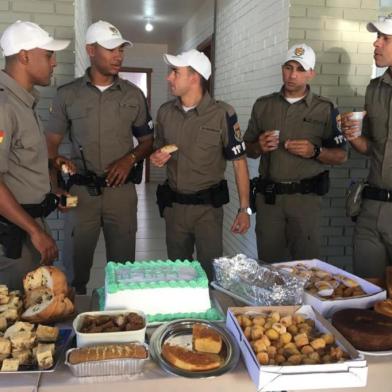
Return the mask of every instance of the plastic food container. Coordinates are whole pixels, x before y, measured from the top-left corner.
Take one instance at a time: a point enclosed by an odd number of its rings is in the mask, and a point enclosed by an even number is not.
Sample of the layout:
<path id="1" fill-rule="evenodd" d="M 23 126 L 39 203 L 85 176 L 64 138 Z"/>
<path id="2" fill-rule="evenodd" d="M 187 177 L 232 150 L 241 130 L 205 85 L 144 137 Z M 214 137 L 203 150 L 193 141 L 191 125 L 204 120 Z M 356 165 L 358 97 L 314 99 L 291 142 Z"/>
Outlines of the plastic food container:
<path id="1" fill-rule="evenodd" d="M 76 335 L 77 343 L 77 347 L 91 346 L 92 345 L 110 343 L 124 343 L 138 341 L 136 342 L 145 343 L 146 323 L 147 323 L 145 314 L 141 311 L 137 310 L 123 310 L 125 311 L 116 310 L 114 311 L 103 311 L 87 312 L 79 314 L 75 319 L 73 323 L 73 327 Z M 83 333 L 79 331 L 82 325 L 83 318 L 86 316 L 113 316 L 129 314 L 130 313 L 136 313 L 142 317 L 144 321 L 144 326 L 142 329 L 130 331 L 111 332 L 89 333 Z"/>

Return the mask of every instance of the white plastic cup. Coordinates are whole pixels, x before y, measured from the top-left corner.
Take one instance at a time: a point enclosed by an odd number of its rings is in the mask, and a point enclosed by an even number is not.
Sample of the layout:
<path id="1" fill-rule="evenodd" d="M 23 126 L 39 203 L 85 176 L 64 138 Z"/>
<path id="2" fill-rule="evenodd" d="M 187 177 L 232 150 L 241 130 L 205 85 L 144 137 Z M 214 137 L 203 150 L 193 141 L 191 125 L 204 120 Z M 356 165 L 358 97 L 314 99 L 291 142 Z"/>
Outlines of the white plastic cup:
<path id="1" fill-rule="evenodd" d="M 273 130 L 272 133 L 272 135 L 276 137 L 279 142 L 280 130 Z"/>
<path id="2" fill-rule="evenodd" d="M 362 111 L 358 112 L 352 112 L 348 113 L 350 120 L 359 121 L 360 121 L 359 128 L 357 132 L 355 134 L 356 137 L 361 136 L 362 132 L 362 127 L 364 115 L 364 112 Z"/>

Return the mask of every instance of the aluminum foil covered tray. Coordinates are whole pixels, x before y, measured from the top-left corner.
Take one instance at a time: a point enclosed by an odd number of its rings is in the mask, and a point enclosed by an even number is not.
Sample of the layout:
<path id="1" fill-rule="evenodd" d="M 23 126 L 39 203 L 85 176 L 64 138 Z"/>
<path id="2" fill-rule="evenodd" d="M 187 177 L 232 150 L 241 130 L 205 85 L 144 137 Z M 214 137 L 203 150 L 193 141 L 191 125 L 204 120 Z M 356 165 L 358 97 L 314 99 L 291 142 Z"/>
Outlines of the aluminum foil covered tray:
<path id="1" fill-rule="evenodd" d="M 295 277 L 282 270 L 267 264 L 260 264 L 255 260 L 249 258 L 241 253 L 233 258 L 225 257 L 218 258 L 213 261 L 217 285 L 212 285 L 219 290 L 219 286 L 231 293 L 237 298 L 248 304 L 268 306 L 279 305 L 293 305 L 302 304 L 305 284 L 307 280 L 303 278 Z"/>
<path id="2" fill-rule="evenodd" d="M 95 361 L 84 362 L 77 364 L 71 364 L 68 360 L 69 356 L 72 351 L 77 350 L 77 348 L 69 349 L 66 353 L 66 358 L 65 363 L 70 369 L 73 375 L 77 377 L 104 376 L 125 375 L 136 374 L 142 372 L 144 365 L 149 359 L 149 351 L 147 345 L 143 344 L 147 351 L 148 357 L 144 359 L 126 358 Z"/>

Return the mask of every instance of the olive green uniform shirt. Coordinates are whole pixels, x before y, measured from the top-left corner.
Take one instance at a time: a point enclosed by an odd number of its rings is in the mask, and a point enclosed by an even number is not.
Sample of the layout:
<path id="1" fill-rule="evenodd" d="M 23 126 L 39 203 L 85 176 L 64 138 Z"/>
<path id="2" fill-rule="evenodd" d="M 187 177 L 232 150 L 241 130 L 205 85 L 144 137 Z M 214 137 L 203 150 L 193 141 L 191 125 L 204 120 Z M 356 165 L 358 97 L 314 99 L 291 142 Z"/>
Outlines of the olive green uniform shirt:
<path id="1" fill-rule="evenodd" d="M 363 129 L 363 134 L 368 137 L 369 141 L 370 169 L 368 177 L 368 182 L 372 185 L 377 187 L 392 190 L 392 118 L 391 114 L 392 110 L 392 79 L 389 71 L 386 71 L 381 77 L 371 80 L 367 88 L 365 98 L 365 109 L 367 113 L 364 120 Z"/>
<path id="2" fill-rule="evenodd" d="M 39 96 L 36 90 L 29 92 L 23 88 L 13 79 L 4 72 L 0 70 L 0 180 L 8 187 L 15 198 L 21 204 L 34 204 L 42 202 L 50 189 L 48 166 L 48 160 L 47 147 L 42 125 L 35 110 Z"/>
<path id="3" fill-rule="evenodd" d="M 87 169 L 93 171 L 99 175 L 103 175 L 109 164 L 123 156 L 134 148 L 133 136 L 140 140 L 153 137 L 153 128 L 145 97 L 139 88 L 126 80 L 116 77 L 112 86 L 102 92 L 92 84 L 87 70 L 85 75 L 59 88 L 57 95 L 54 99 L 51 107 L 47 131 L 64 135 L 68 133 L 72 144 L 71 159 L 76 163 L 79 172 L 84 173 L 84 167 L 81 157 L 80 147 L 83 148 Z"/>
<path id="4" fill-rule="evenodd" d="M 337 147 L 344 147 L 346 142 L 337 125 L 338 112 L 334 107 L 332 102 L 325 98 L 314 94 L 309 90 L 306 96 L 298 102 L 291 104 L 284 98 L 282 91 L 258 98 L 253 107 L 251 116 L 243 141 L 250 143 L 256 142 L 262 133 L 269 130 L 280 130 L 279 148 L 267 154 L 262 154 L 260 159 L 259 172 L 262 177 L 277 182 L 297 181 L 316 176 L 324 170 L 322 163 L 314 159 L 306 159 L 289 153 L 284 147 L 284 141 L 291 139 L 305 139 L 318 146 L 330 148 Z"/>
<path id="5" fill-rule="evenodd" d="M 178 149 L 167 163 L 167 172 L 169 184 L 172 189 L 181 193 L 194 193 L 201 190 L 207 189 L 223 180 L 227 160 L 234 160 L 243 157 L 245 153 L 245 146 L 243 142 L 236 114 L 231 106 L 223 102 L 215 100 L 206 92 L 197 107 L 186 112 L 183 108 L 179 99 L 172 100 L 162 105 L 159 110 L 155 127 L 156 132 L 155 147 L 160 148 L 167 144 L 176 144 Z"/>

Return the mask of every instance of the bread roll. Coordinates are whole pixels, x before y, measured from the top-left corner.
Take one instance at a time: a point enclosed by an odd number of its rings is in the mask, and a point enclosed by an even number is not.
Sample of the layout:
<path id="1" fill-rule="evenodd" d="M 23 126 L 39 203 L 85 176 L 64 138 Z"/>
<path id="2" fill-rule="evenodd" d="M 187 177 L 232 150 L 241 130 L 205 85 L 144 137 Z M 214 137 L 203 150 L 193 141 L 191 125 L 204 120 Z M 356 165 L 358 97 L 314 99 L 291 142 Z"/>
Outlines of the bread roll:
<path id="1" fill-rule="evenodd" d="M 66 296 L 68 292 L 68 287 L 66 277 L 64 273 L 59 269 L 55 267 L 51 266 L 41 266 L 35 270 L 30 272 L 25 276 L 23 280 L 23 284 L 26 295 L 28 295 L 28 292 L 34 289 L 42 287 L 46 287 L 52 290 L 54 296 L 62 294 Z"/>
<path id="2" fill-rule="evenodd" d="M 114 359 L 131 358 L 138 359 L 146 359 L 148 356 L 147 350 L 143 345 L 135 343 L 129 343 L 127 344 L 109 344 L 105 345 L 93 346 L 81 348 L 74 350 L 69 354 L 68 358 L 68 362 L 72 364 L 76 364 L 85 362 L 105 360 Z"/>
<path id="3" fill-rule="evenodd" d="M 170 154 L 178 150 L 178 147 L 174 144 L 170 144 L 163 146 L 161 149 L 160 148 L 161 152 L 169 153 Z"/>

